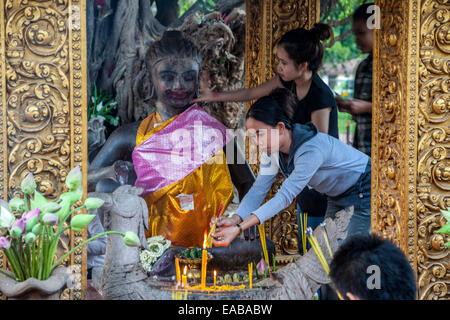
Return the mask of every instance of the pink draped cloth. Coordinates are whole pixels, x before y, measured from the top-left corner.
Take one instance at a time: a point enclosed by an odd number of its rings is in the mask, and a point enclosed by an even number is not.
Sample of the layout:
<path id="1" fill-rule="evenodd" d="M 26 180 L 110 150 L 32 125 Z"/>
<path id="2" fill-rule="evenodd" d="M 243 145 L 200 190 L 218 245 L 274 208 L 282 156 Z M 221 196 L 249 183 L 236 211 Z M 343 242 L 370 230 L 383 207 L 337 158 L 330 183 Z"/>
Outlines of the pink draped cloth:
<path id="1" fill-rule="evenodd" d="M 226 128 L 223 124 L 205 112 L 202 108 L 195 104 L 186 110 L 164 128 L 151 136 L 135 148 L 132 154 L 132 159 L 137 176 L 135 186 L 144 188 L 144 195 L 154 192 L 166 186 L 181 180 L 214 156 L 220 150 L 234 137 L 233 131 Z"/>

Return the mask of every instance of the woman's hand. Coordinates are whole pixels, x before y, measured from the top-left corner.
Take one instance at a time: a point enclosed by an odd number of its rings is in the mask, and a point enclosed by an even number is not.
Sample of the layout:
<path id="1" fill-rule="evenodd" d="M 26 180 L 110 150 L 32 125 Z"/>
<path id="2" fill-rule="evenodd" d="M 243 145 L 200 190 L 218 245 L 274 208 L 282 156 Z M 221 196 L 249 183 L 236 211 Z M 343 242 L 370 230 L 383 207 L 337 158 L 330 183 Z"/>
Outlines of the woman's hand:
<path id="1" fill-rule="evenodd" d="M 209 75 L 204 70 L 201 74 L 200 79 L 200 96 L 195 99 L 192 100 L 193 103 L 202 102 L 212 102 L 217 101 L 218 95 L 218 93 L 211 90 L 210 89 L 210 82 Z"/>
<path id="2" fill-rule="evenodd" d="M 352 100 L 347 99 L 343 99 L 337 96 L 335 98 L 338 108 L 340 112 L 344 112 L 352 114 Z"/>
<path id="3" fill-rule="evenodd" d="M 222 230 L 213 234 L 212 233 L 213 240 L 213 244 L 216 246 L 228 246 L 240 233 L 240 229 L 235 225 L 227 227 L 220 228 Z"/>
<path id="4" fill-rule="evenodd" d="M 346 100 L 348 99 L 342 99 L 338 97 L 336 97 L 336 101 L 338 105 L 339 109 L 339 111 L 349 113 L 353 115 L 365 113 L 371 113 L 372 109 L 372 105 L 371 102 L 366 101 L 358 99 Z"/>
<path id="5" fill-rule="evenodd" d="M 218 219 L 215 217 L 212 218 L 210 223 L 210 227 L 211 229 L 215 222 L 216 224 L 216 232 L 218 232 L 228 227 L 234 226 L 242 221 L 242 220 L 238 215 L 234 215 L 231 217 L 220 216 Z"/>

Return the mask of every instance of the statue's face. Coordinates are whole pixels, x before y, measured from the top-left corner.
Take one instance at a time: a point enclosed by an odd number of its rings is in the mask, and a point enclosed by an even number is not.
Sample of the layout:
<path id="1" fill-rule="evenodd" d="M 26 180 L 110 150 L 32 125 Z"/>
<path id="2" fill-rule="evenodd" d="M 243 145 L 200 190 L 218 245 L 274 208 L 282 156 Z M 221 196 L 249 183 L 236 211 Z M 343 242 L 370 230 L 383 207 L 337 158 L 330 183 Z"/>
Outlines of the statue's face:
<path id="1" fill-rule="evenodd" d="M 199 65 L 193 58 L 169 57 L 160 61 L 153 67 L 152 78 L 157 101 L 161 103 L 166 107 L 170 108 L 183 109 L 194 97 L 199 85 Z"/>

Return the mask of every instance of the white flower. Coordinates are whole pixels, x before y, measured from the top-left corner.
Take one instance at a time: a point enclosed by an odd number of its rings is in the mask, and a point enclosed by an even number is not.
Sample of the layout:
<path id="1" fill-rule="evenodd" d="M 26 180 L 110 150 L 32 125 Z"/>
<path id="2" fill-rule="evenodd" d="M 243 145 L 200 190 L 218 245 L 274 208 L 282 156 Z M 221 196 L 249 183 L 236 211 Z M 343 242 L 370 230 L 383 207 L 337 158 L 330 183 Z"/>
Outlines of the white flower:
<path id="1" fill-rule="evenodd" d="M 144 249 L 140 250 L 140 259 L 144 270 L 148 272 L 152 269 L 153 265 L 162 254 L 169 248 L 171 244 L 171 240 L 167 240 L 162 236 L 156 236 L 147 239 L 148 246 L 150 250 L 146 250 Z"/>
<path id="2" fill-rule="evenodd" d="M 13 224 L 15 220 L 15 216 L 5 208 L 2 206 L 1 205 L 0 218 L 0 228 L 8 228 Z"/>
<path id="3" fill-rule="evenodd" d="M 160 242 L 165 240 L 163 236 L 159 235 L 157 236 L 155 236 L 147 239 L 148 242 Z"/>
<path id="4" fill-rule="evenodd" d="M 156 243 L 158 242 L 149 244 L 149 255 L 156 258 L 160 257 L 163 254 L 164 250 L 163 245 L 160 243 Z"/>

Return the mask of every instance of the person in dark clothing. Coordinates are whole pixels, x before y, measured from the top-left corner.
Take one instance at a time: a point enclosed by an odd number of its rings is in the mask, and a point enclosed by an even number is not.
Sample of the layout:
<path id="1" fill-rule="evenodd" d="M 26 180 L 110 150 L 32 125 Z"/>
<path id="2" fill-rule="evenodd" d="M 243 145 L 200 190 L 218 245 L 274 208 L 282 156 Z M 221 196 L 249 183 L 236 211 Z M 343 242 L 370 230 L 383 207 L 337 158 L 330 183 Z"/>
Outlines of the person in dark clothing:
<path id="1" fill-rule="evenodd" d="M 200 97 L 193 101 L 199 102 L 230 101 L 248 101 L 267 96 L 274 88 L 286 88 L 294 94 L 296 101 L 296 105 L 293 117 L 295 123 L 305 124 L 311 122 L 322 132 L 338 138 L 337 105 L 332 91 L 322 80 L 317 73 L 321 65 L 324 52 L 324 47 L 322 42 L 332 37 L 333 33 L 332 29 L 326 24 L 318 23 L 310 30 L 300 28 L 289 31 L 283 35 L 278 43 L 276 55 L 278 60 L 276 76 L 257 87 L 225 92 L 214 92 L 208 89 L 207 80 L 203 76 L 200 93 Z M 308 226 L 314 228 L 322 222 L 327 209 L 327 199 L 325 195 L 307 187 L 297 196 L 297 206 L 299 215 L 306 211 L 308 215 Z"/>
<path id="2" fill-rule="evenodd" d="M 412 300 L 416 299 L 416 293 L 417 289 L 415 275 L 404 253 L 389 240 L 385 240 L 371 234 L 358 234 L 349 238 L 340 246 L 333 259 L 330 265 L 330 276 L 336 288 L 344 299 L 355 300 Z"/>
<path id="3" fill-rule="evenodd" d="M 353 146 L 371 157 L 372 123 L 372 95 L 373 45 L 373 29 L 369 28 L 368 21 L 373 15 L 371 8 L 374 4 L 368 3 L 361 6 L 354 12 L 353 17 L 352 30 L 355 35 L 356 43 L 361 52 L 368 55 L 358 66 L 355 78 L 354 99 L 344 99 L 336 97 L 337 103 L 341 112 L 346 112 L 352 114 L 356 124 L 355 134 Z"/>
<path id="4" fill-rule="evenodd" d="M 241 233 L 248 228 L 260 224 L 276 215 L 290 205 L 293 199 L 308 185 L 328 196 L 332 208 L 339 210 L 353 206 L 354 210 L 347 232 L 347 237 L 360 233 L 369 233 L 371 220 L 370 203 L 370 191 L 364 187 L 371 176 L 370 157 L 330 135 L 319 132 L 314 124 L 310 122 L 304 125 L 291 122 L 292 111 L 295 107 L 294 97 L 287 89 L 276 88 L 272 93 L 257 100 L 251 107 L 246 116 L 246 126 L 249 138 L 263 150 L 258 175 L 252 186 L 241 202 L 235 214 L 230 218 L 221 216 L 216 223 L 216 233 L 212 234 L 214 246 L 227 246 Z M 280 170 L 286 178 L 273 198 L 262 204 Z M 337 211 L 327 210 L 326 216 L 334 219 Z M 217 220 L 213 218 L 211 225 Z"/>

